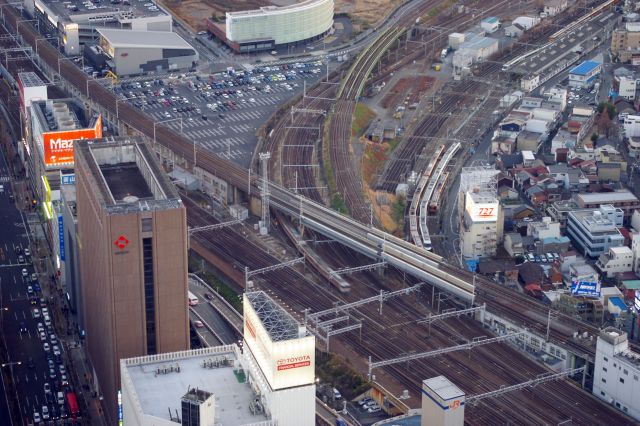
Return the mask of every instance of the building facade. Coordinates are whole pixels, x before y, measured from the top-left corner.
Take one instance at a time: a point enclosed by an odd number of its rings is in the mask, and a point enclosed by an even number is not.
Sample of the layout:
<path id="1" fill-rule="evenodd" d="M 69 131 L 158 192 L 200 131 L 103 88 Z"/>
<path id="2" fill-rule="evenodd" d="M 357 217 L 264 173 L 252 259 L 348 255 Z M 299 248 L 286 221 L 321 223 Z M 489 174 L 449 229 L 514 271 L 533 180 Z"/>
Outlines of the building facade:
<path id="1" fill-rule="evenodd" d="M 607 327 L 601 331 L 597 339 L 594 373 L 593 395 L 602 400 L 614 406 L 637 421 L 640 421 L 640 379 L 640 353 L 635 352 L 630 349 L 627 333 L 612 327 Z"/>
<path id="2" fill-rule="evenodd" d="M 617 29 L 612 32 L 611 49 L 612 56 L 617 56 L 620 62 L 627 62 L 634 56 L 640 54 L 640 24 L 636 22 L 628 22 L 624 29 Z"/>
<path id="3" fill-rule="evenodd" d="M 29 15 L 38 21 L 39 31 L 44 34 L 51 33 L 56 35 L 60 48 L 69 56 L 82 55 L 81 45 L 95 43 L 98 38 L 97 28 L 114 28 L 127 30 L 172 32 L 172 17 L 162 9 L 157 7 L 154 2 L 143 3 L 132 0 L 123 0 L 121 4 L 97 5 L 91 2 L 83 2 L 79 0 L 70 0 L 63 2 L 48 0 L 23 0 L 25 9 Z"/>
<path id="4" fill-rule="evenodd" d="M 567 233 L 571 239 L 574 247 L 586 256 L 597 258 L 612 247 L 619 247 L 624 245 L 624 238 L 618 228 L 616 223 L 601 209 L 596 210 L 592 209 L 586 209 L 582 210 L 574 211 L 569 212 L 568 218 Z"/>
<path id="5" fill-rule="evenodd" d="M 483 257 L 488 257 L 495 256 L 499 242 L 502 238 L 503 228 L 503 213 L 497 197 L 494 193 L 482 192 L 468 191 L 462 194 L 464 210 L 461 221 L 461 228 L 460 235 L 462 256 L 466 259 L 477 259 Z"/>
<path id="6" fill-rule="evenodd" d="M 619 247 L 611 247 L 607 252 L 600 255 L 596 263 L 596 267 L 605 275 L 610 278 L 616 276 L 614 274 L 626 272 L 633 270 L 633 252 L 628 246 L 623 246 Z"/>
<path id="7" fill-rule="evenodd" d="M 602 64 L 594 61 L 589 60 L 582 63 L 569 71 L 569 85 L 573 87 L 580 88 L 591 87 L 594 83 L 596 79 L 600 74 L 602 69 Z"/>
<path id="8" fill-rule="evenodd" d="M 627 189 L 623 189 L 610 192 L 590 193 L 579 193 L 574 195 L 574 200 L 579 207 L 588 209 L 599 208 L 603 205 L 609 205 L 623 212 L 624 220 L 628 220 L 635 210 L 640 208 L 640 201 L 632 192 Z M 618 215 L 619 211 L 615 213 Z"/>
<path id="9" fill-rule="evenodd" d="M 187 70 L 193 67 L 199 59 L 199 54 L 192 46 L 176 33 L 172 32 L 142 31 L 111 29 L 99 29 L 99 45 L 109 59 L 112 70 L 119 76 L 133 75 L 166 71 Z"/>
<path id="10" fill-rule="evenodd" d="M 334 0 L 306 0 L 301 2 L 282 7 L 274 6 L 266 6 L 256 10 L 232 12 L 227 12 L 224 25 L 211 20 L 207 21 L 209 30 L 236 51 L 241 53 L 265 50 L 270 50 L 279 46 L 295 45 L 321 38 L 332 29 L 334 12 Z"/>
<path id="11" fill-rule="evenodd" d="M 76 143 L 76 197 L 82 304 L 84 314 L 88 354 L 100 392 L 107 404 L 110 424 L 114 424 L 120 379 L 119 359 L 188 349 L 190 340 L 187 301 L 187 251 L 188 239 L 185 208 L 175 188 L 158 164 L 150 148 L 138 138 L 82 141 Z"/>

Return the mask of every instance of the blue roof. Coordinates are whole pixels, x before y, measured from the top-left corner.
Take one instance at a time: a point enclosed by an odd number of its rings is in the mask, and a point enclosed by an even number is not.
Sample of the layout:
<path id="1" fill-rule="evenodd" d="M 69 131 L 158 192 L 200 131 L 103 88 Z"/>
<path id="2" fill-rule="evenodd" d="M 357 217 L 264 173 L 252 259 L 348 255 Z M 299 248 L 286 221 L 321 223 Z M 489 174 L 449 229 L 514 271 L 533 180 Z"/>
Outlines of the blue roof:
<path id="1" fill-rule="evenodd" d="M 627 307 L 620 297 L 610 297 L 609 300 L 614 305 L 620 309 L 626 311 L 627 309 Z"/>
<path id="2" fill-rule="evenodd" d="M 496 23 L 498 22 L 498 18 L 496 17 L 487 17 L 481 22 L 490 23 Z"/>
<path id="3" fill-rule="evenodd" d="M 572 74 L 582 75 L 586 75 L 590 72 L 594 70 L 596 68 L 601 65 L 599 62 L 588 60 L 573 68 L 570 72 Z"/>

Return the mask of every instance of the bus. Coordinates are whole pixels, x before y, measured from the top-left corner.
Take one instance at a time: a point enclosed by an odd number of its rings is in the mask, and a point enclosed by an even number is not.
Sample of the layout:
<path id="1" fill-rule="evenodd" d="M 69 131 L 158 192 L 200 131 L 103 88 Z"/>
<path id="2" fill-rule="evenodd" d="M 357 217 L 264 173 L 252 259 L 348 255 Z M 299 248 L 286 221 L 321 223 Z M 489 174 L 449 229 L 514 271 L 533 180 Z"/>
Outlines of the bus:
<path id="1" fill-rule="evenodd" d="M 190 306 L 194 306 L 198 304 L 199 300 L 194 294 L 189 291 L 188 294 L 188 305 Z"/>
<path id="2" fill-rule="evenodd" d="M 79 410 L 76 396 L 74 392 L 70 392 L 66 393 L 66 400 L 69 413 L 71 417 L 74 421 L 78 419 L 77 418 L 79 414 Z"/>

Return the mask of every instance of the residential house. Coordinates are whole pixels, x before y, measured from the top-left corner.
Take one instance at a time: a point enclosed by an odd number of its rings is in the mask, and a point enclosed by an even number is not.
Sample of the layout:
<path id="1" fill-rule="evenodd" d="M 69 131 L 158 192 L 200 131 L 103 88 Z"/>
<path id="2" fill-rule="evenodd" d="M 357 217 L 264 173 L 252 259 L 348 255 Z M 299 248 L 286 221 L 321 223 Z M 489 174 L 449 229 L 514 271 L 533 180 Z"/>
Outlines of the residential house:
<path id="1" fill-rule="evenodd" d="M 535 222 L 529 222 L 527 229 L 527 234 L 535 238 L 533 239 L 541 240 L 552 237 L 556 238 L 560 238 L 560 223 L 552 220 L 552 218 L 548 216 L 544 216 L 541 221 Z"/>
<path id="2" fill-rule="evenodd" d="M 526 247 L 523 246 L 523 241 L 522 236 L 518 233 L 506 233 L 504 239 L 503 245 L 507 253 L 512 257 L 525 254 L 527 251 Z"/>
<path id="3" fill-rule="evenodd" d="M 543 8 L 543 12 L 548 16 L 554 16 L 558 14 L 564 10 L 568 7 L 568 0 L 546 0 Z"/>
<path id="4" fill-rule="evenodd" d="M 542 144 L 544 135 L 543 133 L 535 132 L 524 130 L 519 133 L 516 139 L 517 143 L 517 151 L 530 151 L 534 153 L 538 152 Z"/>
<path id="5" fill-rule="evenodd" d="M 633 252 L 630 247 L 623 246 L 619 247 L 612 247 L 606 252 L 600 255 L 596 263 L 596 267 L 607 277 L 614 277 L 616 273 L 621 273 L 631 271 L 633 268 Z"/>

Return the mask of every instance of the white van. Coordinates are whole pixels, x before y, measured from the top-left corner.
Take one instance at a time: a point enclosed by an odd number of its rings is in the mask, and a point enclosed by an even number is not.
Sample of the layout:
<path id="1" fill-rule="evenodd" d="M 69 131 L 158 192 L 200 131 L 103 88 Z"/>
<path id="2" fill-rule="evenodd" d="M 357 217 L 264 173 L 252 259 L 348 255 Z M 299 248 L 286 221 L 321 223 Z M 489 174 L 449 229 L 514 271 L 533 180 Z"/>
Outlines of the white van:
<path id="1" fill-rule="evenodd" d="M 60 405 L 64 405 L 65 401 L 64 393 L 62 392 L 57 392 L 57 403 Z"/>
<path id="2" fill-rule="evenodd" d="M 45 315 L 44 318 L 44 322 L 47 327 L 50 326 L 51 326 L 51 320 L 49 316 L 47 315 Z"/>

